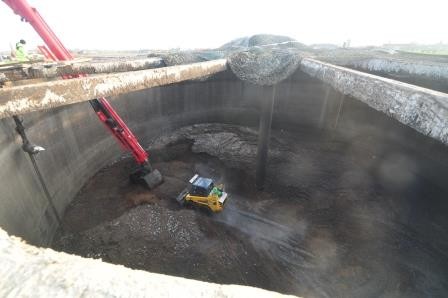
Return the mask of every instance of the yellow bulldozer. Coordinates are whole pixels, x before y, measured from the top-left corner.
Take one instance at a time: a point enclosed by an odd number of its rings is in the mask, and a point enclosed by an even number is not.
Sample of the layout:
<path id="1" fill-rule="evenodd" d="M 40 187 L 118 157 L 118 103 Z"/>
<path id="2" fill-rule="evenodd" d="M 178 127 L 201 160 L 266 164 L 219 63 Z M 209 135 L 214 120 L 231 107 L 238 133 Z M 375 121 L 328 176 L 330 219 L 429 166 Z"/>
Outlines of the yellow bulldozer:
<path id="1" fill-rule="evenodd" d="M 213 180 L 209 178 L 200 177 L 197 173 L 189 181 L 189 186 L 185 189 L 178 195 L 177 200 L 182 206 L 188 205 L 192 205 L 205 208 L 212 212 L 218 212 L 222 211 L 225 203 L 227 199 L 228 195 L 224 190 L 224 186 L 222 185 L 215 186 Z"/>

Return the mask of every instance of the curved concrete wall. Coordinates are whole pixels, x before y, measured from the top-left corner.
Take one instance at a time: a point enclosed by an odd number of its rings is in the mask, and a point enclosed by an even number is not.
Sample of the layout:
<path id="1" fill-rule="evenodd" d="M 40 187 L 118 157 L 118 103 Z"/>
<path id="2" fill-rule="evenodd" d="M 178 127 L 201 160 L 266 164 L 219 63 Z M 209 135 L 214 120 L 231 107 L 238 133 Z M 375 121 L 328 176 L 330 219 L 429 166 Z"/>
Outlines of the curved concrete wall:
<path id="1" fill-rule="evenodd" d="M 346 98 L 321 82 L 299 71 L 277 86 L 273 127 L 279 129 L 297 130 L 312 129 L 316 131 L 330 130 L 340 137 L 356 144 L 356 138 L 369 137 L 375 139 L 374 143 L 390 150 L 411 152 L 422 163 L 419 174 L 445 188 L 442 179 L 448 168 L 448 155 L 444 146 L 415 132 L 352 98 Z M 240 81 L 229 71 L 217 75 L 206 81 L 193 81 L 131 93 L 118 99 L 112 99 L 112 103 L 143 144 L 163 130 L 168 131 L 188 124 L 212 122 L 257 126 L 260 102 L 264 99 L 261 88 Z M 98 120 L 87 102 L 45 112 L 38 112 L 26 115 L 24 122 L 29 139 L 47 149 L 35 158 L 60 215 L 85 182 L 100 169 L 121 154 L 119 147 Z M 42 245 L 49 243 L 57 227 L 57 223 L 52 213 L 28 156 L 21 149 L 21 140 L 15 131 L 13 119 L 2 119 L 0 123 L 0 165 L 0 226 L 10 233 L 22 237 L 33 244 Z"/>

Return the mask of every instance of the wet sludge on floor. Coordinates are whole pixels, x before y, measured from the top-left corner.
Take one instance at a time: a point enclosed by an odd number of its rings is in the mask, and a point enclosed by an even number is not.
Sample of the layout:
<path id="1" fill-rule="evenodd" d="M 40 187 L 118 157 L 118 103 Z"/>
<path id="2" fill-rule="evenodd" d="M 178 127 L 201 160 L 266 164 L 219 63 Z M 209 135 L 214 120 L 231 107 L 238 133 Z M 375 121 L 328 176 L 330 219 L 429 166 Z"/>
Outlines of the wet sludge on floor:
<path id="1" fill-rule="evenodd" d="M 101 170 L 84 187 L 66 210 L 63 231 L 59 232 L 53 244 L 53 248 L 87 257 L 100 258 L 105 261 L 138 269 L 213 282 L 241 284 L 308 297 L 347 296 L 356 297 L 375 296 L 443 296 L 447 295 L 448 257 L 445 252 L 448 245 L 445 194 L 434 188 L 429 181 L 390 174 L 394 169 L 383 169 L 376 163 L 364 162 L 375 155 L 369 144 L 349 144 L 326 135 L 304 134 L 295 137 L 286 133 L 276 132 L 273 137 L 267 183 L 263 191 L 255 190 L 251 155 L 256 151 L 256 141 L 251 130 L 236 127 L 215 125 L 206 127 L 192 135 L 188 128 L 153 142 L 154 167 L 160 170 L 166 182 L 152 192 L 131 184 L 128 177 L 133 167 L 133 160 L 125 158 Z M 209 215 L 206 211 L 179 207 L 175 198 L 195 173 L 214 179 L 225 184 L 230 197 L 222 213 Z M 410 180 L 406 187 L 390 187 L 395 182 L 400 185 Z"/>

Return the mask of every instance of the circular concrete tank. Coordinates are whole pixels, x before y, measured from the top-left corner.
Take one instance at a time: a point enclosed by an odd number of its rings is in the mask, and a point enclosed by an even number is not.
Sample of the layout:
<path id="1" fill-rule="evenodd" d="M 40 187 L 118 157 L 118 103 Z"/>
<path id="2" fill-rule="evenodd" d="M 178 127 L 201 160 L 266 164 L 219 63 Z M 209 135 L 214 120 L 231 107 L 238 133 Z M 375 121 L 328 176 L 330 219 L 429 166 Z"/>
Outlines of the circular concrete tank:
<path id="1" fill-rule="evenodd" d="M 367 234 L 363 241 L 381 251 L 384 245 L 397 244 L 388 250 L 420 252 L 429 251 L 418 265 L 418 269 L 406 268 L 405 262 L 419 256 L 407 255 L 395 270 L 404 274 L 398 285 L 391 285 L 383 280 L 369 284 L 370 288 L 361 292 L 348 288 L 343 294 L 353 296 L 384 293 L 383 289 L 397 288 L 392 294 L 409 294 L 411 290 L 418 294 L 443 295 L 448 290 L 443 283 L 443 273 L 447 273 L 448 258 L 441 253 L 446 247 L 446 234 L 448 223 L 441 215 L 448 205 L 441 200 L 448 192 L 444 179 L 448 173 L 448 155 L 446 147 L 351 98 L 345 97 L 320 81 L 298 71 L 276 87 L 273 129 L 299 135 L 305 131 L 333 136 L 335 142 L 342 144 L 338 154 L 345 154 L 373 173 L 376 180 L 370 182 L 387 190 L 391 213 L 383 216 L 385 211 L 367 203 L 365 209 L 352 209 L 342 216 L 346 225 L 373 225 L 385 228 L 357 230 Z M 113 105 L 144 145 L 156 136 L 193 124 L 216 123 L 253 127 L 257 127 L 261 100 L 265 97 L 261 88 L 242 82 L 229 71 L 215 76 L 206 81 L 194 81 L 135 92 L 111 100 Z M 119 147 L 97 119 L 87 102 L 43 112 L 24 115 L 28 138 L 47 149 L 35 158 L 47 188 L 61 216 L 83 185 L 96 173 L 106 165 L 120 157 Z M 48 245 L 55 234 L 57 223 L 27 155 L 20 148 L 21 144 L 11 119 L 3 119 L 0 123 L 2 130 L 0 156 L 2 167 L 0 179 L 1 206 L 0 211 L 0 226 L 11 234 L 19 236 L 36 245 Z M 331 234 L 332 243 L 325 242 L 326 235 L 321 235 L 311 242 L 315 247 L 316 269 L 315 276 L 304 275 L 303 283 L 310 286 L 305 290 L 270 288 L 290 293 L 321 296 L 341 294 L 326 286 L 319 275 L 352 278 L 358 273 L 364 276 L 357 281 L 362 284 L 370 275 L 357 267 L 339 264 L 331 257 L 344 251 L 344 235 Z M 394 229 L 402 225 L 412 227 L 395 234 L 399 239 L 395 242 L 378 232 Z M 424 285 L 432 274 L 437 274 L 429 287 L 415 288 L 413 284 Z M 344 180 L 350 184 L 358 178 L 343 171 Z M 346 272 L 326 272 L 338 267 L 351 269 Z M 311 196 L 308 200 L 318 200 L 325 206 L 325 198 Z M 433 232 L 418 242 L 422 232 Z M 433 266 L 436 259 L 440 259 L 437 268 L 420 269 Z M 332 204 L 318 212 L 331 212 Z M 330 168 L 336 165 L 322 163 L 321 166 Z M 406 246 L 422 246 L 421 251 Z M 372 213 L 377 212 L 377 220 L 372 220 Z M 299 168 L 294 170 L 299 176 L 303 172 Z M 294 145 L 300 146 L 300 140 L 295 140 Z M 305 272 L 305 268 L 299 270 L 297 274 Z M 434 243 L 427 243 L 428 239 L 433 239 Z M 300 265 L 297 258 L 292 261 Z M 318 281 L 323 284 L 310 285 Z"/>

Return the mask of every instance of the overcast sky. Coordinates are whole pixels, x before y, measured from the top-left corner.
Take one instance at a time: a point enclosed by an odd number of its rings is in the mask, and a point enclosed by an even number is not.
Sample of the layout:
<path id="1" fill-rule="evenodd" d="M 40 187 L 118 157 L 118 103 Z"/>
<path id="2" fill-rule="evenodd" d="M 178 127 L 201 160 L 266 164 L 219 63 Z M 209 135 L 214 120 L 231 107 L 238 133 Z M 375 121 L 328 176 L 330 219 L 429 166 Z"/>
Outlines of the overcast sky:
<path id="1" fill-rule="evenodd" d="M 261 33 L 288 35 L 306 44 L 317 43 L 332 43 L 341 45 L 344 40 L 350 39 L 352 45 L 379 45 L 385 43 L 407 43 L 412 42 L 429 43 L 448 42 L 448 0 L 377 0 L 373 1 L 351 0 L 311 0 L 307 1 L 279 0 L 272 1 L 228 0 L 221 1 L 205 0 L 161 0 L 157 1 L 117 0 L 28 0 L 36 8 L 66 46 L 70 48 L 123 50 L 151 48 L 194 48 L 217 47 L 234 38 Z M 29 49 L 42 42 L 29 24 L 23 22 L 0 0 L 0 50 L 6 50 L 21 38 L 27 40 Z"/>

